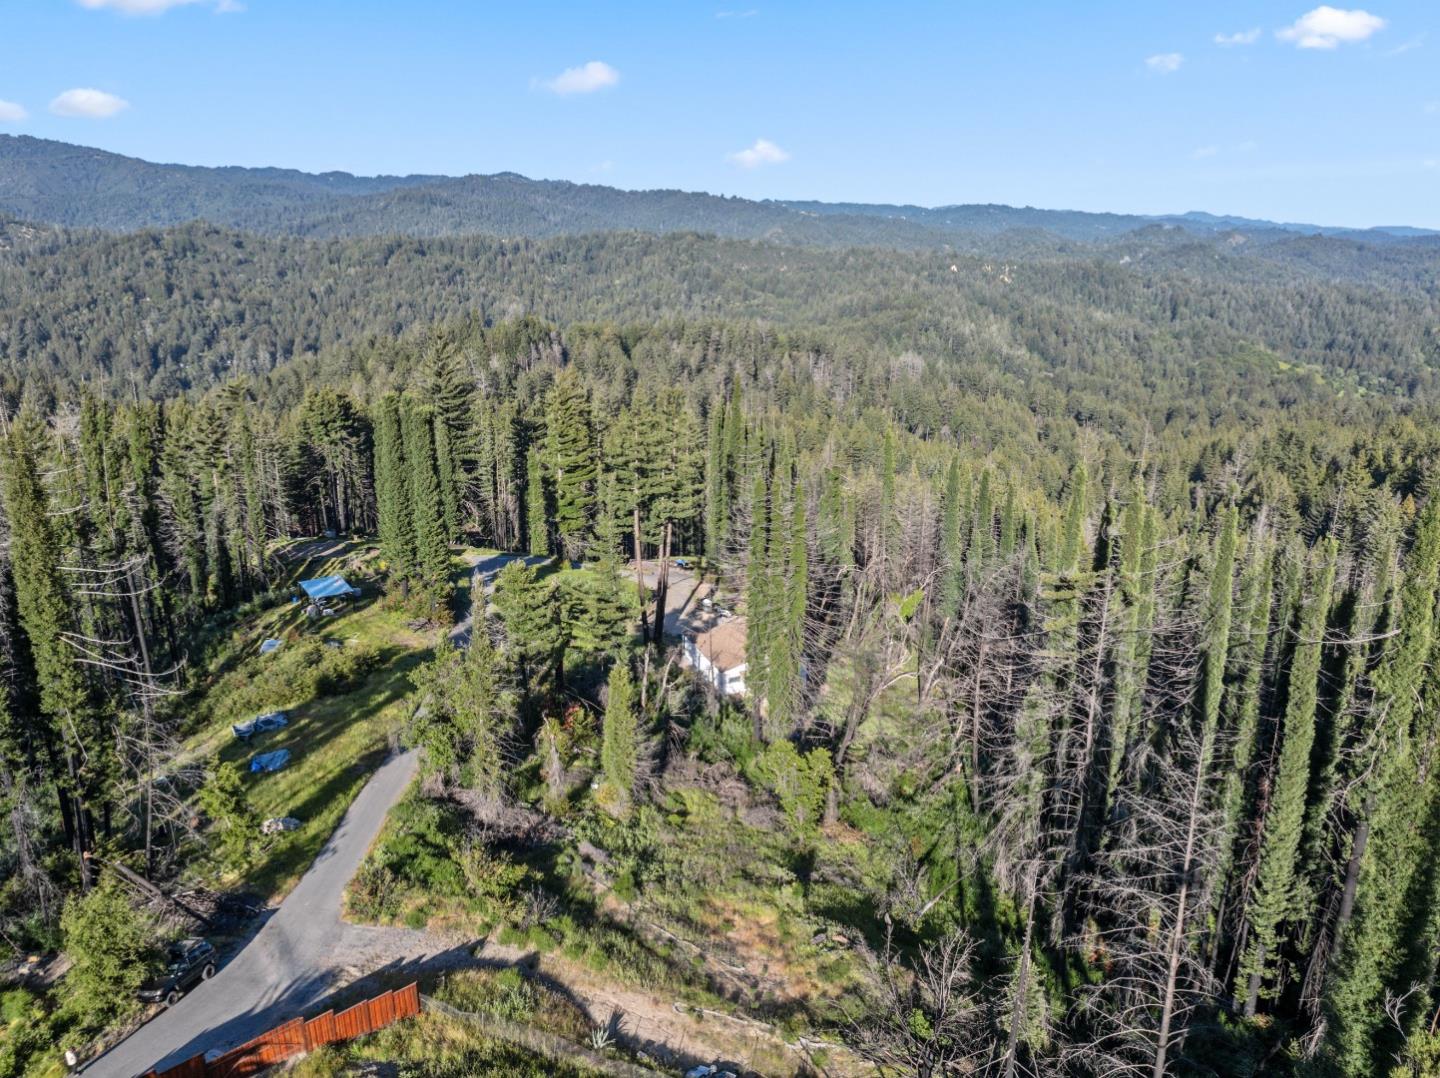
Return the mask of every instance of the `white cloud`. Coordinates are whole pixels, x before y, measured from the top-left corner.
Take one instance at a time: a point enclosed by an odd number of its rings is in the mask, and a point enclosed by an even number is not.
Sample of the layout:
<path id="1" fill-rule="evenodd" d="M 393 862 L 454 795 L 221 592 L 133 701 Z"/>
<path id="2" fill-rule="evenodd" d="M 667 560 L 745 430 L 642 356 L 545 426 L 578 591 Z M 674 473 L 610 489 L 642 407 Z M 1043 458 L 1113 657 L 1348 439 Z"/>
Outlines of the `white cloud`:
<path id="1" fill-rule="evenodd" d="M 1277 37 L 1284 41 L 1294 42 L 1300 49 L 1334 49 L 1340 44 L 1364 41 L 1385 27 L 1388 23 L 1385 19 L 1360 9 L 1346 10 L 1323 5 L 1303 15 L 1292 25 L 1277 31 Z"/>
<path id="2" fill-rule="evenodd" d="M 1440 158 L 1427 158 L 1422 163 L 1423 168 L 1430 170 L 1440 169 Z"/>
<path id="3" fill-rule="evenodd" d="M 110 9 L 129 15 L 159 15 L 172 8 L 200 2 L 200 0 L 78 0 L 80 6 L 92 10 Z"/>
<path id="4" fill-rule="evenodd" d="M 763 138 L 758 138 L 751 146 L 745 149 L 728 155 L 730 161 L 744 168 L 751 169 L 764 165 L 777 164 L 787 161 L 790 157 L 789 153 L 773 142 Z"/>
<path id="5" fill-rule="evenodd" d="M 1201 160 L 1214 157 L 1220 153 L 1220 147 L 1216 145 L 1207 145 L 1194 150 L 1191 155 L 1192 159 Z"/>
<path id="6" fill-rule="evenodd" d="M 1183 54 L 1176 52 L 1153 55 L 1145 59 L 1145 64 L 1151 71 L 1163 74 L 1173 73 L 1179 70 L 1184 61 Z"/>
<path id="7" fill-rule="evenodd" d="M 601 61 L 592 60 L 580 66 L 567 69 L 552 79 L 543 81 L 541 85 L 552 92 L 561 95 L 590 93 L 616 85 L 620 80 L 620 73 L 610 65 Z"/>
<path id="8" fill-rule="evenodd" d="M 20 104 L 3 100 L 0 100 L 0 123 L 18 123 L 24 121 L 28 116 L 27 110 Z"/>
<path id="9" fill-rule="evenodd" d="M 1213 39 L 1215 44 L 1226 47 L 1249 45 L 1256 43 L 1262 35 L 1262 29 L 1257 27 L 1249 30 L 1229 34 L 1217 33 Z"/>
<path id="10" fill-rule="evenodd" d="M 60 116 L 94 118 L 109 118 L 129 107 L 129 103 L 118 96 L 92 88 L 75 88 L 63 92 L 53 99 L 49 106 L 51 112 Z"/>

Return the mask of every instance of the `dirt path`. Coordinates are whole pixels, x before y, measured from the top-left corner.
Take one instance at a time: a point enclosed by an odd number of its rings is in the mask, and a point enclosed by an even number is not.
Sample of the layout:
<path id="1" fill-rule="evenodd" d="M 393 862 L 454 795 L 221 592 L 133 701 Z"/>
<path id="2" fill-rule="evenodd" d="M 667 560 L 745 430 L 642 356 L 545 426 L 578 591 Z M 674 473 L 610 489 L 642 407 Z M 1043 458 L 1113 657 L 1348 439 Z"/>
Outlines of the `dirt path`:
<path id="1" fill-rule="evenodd" d="M 678 1005 L 674 994 L 648 991 L 599 980 L 593 972 L 557 956 L 537 956 L 534 952 L 488 941 L 474 953 L 480 966 L 517 966 L 533 971 L 533 975 L 548 987 L 567 996 L 584 1009 L 597 1028 L 618 1024 L 621 1038 L 656 1061 L 682 1070 L 696 1064 L 725 1060 L 740 1061 L 760 1075 L 793 1075 L 805 1059 L 772 1028 L 761 1022 Z"/>

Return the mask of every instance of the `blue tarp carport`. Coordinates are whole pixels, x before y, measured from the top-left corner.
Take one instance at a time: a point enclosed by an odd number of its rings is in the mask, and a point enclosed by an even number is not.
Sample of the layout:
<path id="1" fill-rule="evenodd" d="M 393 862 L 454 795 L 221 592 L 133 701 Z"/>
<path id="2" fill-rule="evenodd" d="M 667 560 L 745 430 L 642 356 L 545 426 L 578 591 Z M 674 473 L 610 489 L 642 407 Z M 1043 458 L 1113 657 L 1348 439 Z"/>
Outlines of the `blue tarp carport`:
<path id="1" fill-rule="evenodd" d="M 277 771 L 287 764 L 291 754 L 288 749 L 281 749 L 256 755 L 250 760 L 250 771 L 254 773 L 263 773 Z"/>
<path id="2" fill-rule="evenodd" d="M 311 600 L 316 601 L 338 597 L 354 598 L 359 596 L 359 589 L 353 588 L 342 576 L 332 575 L 301 581 L 300 586 Z"/>

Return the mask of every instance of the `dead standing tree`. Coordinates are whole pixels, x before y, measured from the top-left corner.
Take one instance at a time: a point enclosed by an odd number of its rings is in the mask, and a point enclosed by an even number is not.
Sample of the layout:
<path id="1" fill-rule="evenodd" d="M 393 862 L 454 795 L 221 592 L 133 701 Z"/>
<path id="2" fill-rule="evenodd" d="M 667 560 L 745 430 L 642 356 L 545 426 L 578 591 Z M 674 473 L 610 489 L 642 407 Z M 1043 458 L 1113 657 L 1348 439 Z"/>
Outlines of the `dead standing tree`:
<path id="1" fill-rule="evenodd" d="M 1204 656 L 1202 628 L 1190 614 L 1167 602 L 1170 625 L 1160 627 L 1155 637 L 1146 725 L 1158 732 L 1128 759 L 1117 796 L 1113 827 L 1085 884 L 1091 921 L 1073 942 L 1103 974 L 1103 980 L 1082 999 L 1071 1018 L 1077 1035 L 1065 1052 L 1069 1062 L 1088 1072 L 1163 1078 L 1182 1047 L 1196 1007 L 1215 997 L 1213 978 L 1203 948 L 1206 920 L 1220 857 L 1221 818 L 1213 778 L 1221 736 L 1204 701 L 1215 686 L 1206 673 L 1223 667 L 1224 655 Z M 1223 638 L 1224 621 L 1211 610 L 1207 618 L 1215 634 Z"/>
<path id="2" fill-rule="evenodd" d="M 130 701 L 131 711 L 116 731 L 122 758 L 131 771 L 137 788 L 146 878 L 155 876 L 155 836 L 157 819 L 173 822 L 185 818 L 184 802 L 171 783 L 162 780 L 164 769 L 174 760 L 178 749 L 170 724 L 161 717 L 157 703 L 179 693 L 169 685 L 179 671 L 177 666 L 158 672 L 153 669 L 142 599 L 160 586 L 145 580 L 146 557 L 138 556 L 119 563 L 97 567 L 61 566 L 74 582 L 75 595 L 90 602 L 111 607 L 116 623 L 126 628 L 128 636 L 111 640 L 77 633 L 64 633 L 64 639 L 75 650 L 79 662 L 95 669 Z"/>
<path id="3" fill-rule="evenodd" d="M 888 927 L 881 953 L 862 950 L 873 981 L 865 1015 L 851 1022 L 850 1040 L 858 1054 L 888 1074 L 933 1078 L 949 1074 L 974 1073 L 983 1064 L 993 1038 L 992 1025 L 978 993 L 972 988 L 973 946 L 967 936 L 958 931 L 921 947 L 912 965 L 903 961 Z"/>

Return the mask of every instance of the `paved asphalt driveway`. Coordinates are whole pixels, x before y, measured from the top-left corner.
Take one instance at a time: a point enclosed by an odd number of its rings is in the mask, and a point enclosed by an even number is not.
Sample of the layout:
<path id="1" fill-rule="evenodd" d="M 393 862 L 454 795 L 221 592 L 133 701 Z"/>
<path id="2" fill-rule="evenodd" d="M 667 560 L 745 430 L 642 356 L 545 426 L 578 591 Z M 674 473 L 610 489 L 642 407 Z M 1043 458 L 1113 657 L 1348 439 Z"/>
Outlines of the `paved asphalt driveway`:
<path id="1" fill-rule="evenodd" d="M 256 933 L 209 981 L 200 983 L 174 1007 L 163 1011 L 110 1051 L 81 1069 L 88 1078 L 130 1078 L 215 1050 L 229 1049 L 316 1005 L 342 982 L 385 966 L 416 969 L 429 965 L 453 965 L 469 959 L 469 948 L 450 945 L 420 931 L 344 924 L 340 917 L 342 894 L 382 827 L 389 809 L 400 799 L 417 770 L 414 751 L 392 756 L 370 779 L 304 877 Z M 665 629 L 677 635 L 697 611 L 700 591 L 693 576 L 673 567 Z M 489 596 L 500 569 L 514 559 L 537 565 L 547 559 L 500 553 L 480 560 L 471 570 Z M 465 595 L 460 620 L 450 634 L 460 647 L 467 647 L 472 623 Z M 653 568 L 645 577 L 653 585 Z"/>
<path id="2" fill-rule="evenodd" d="M 174 1007 L 163 1011 L 110 1051 L 81 1069 L 89 1078 L 131 1078 L 207 1052 L 236 1046 L 316 1004 L 344 978 L 371 972 L 386 964 L 416 968 L 432 961 L 447 964 L 465 956 L 464 948 L 449 948 L 421 931 L 344 924 L 339 917 L 343 892 L 382 827 L 389 809 L 400 799 L 415 773 L 417 764 L 414 751 L 391 757 L 370 779 L 304 877 L 248 943 L 224 965 L 210 981 L 199 984 Z M 471 571 L 490 595 L 499 570 L 514 559 L 535 565 L 547 559 L 500 553 L 480 560 Z M 463 593 L 463 616 L 450 634 L 460 647 L 468 646 L 471 622 L 467 593 Z"/>
<path id="3" fill-rule="evenodd" d="M 370 778 L 305 876 L 254 936 L 210 981 L 201 983 L 172 1008 L 163 1011 L 120 1044 L 82 1070 L 94 1078 L 133 1078 L 155 1067 L 169 1066 L 213 1049 L 227 1049 L 244 1042 L 315 1004 L 348 972 L 352 961 L 373 955 L 377 939 L 383 935 L 390 949 L 417 954 L 409 948 L 430 943 L 418 932 L 415 940 L 399 939 L 407 933 L 348 925 L 340 920 L 342 893 L 383 825 L 388 809 L 400 798 L 416 772 L 414 751 L 392 756 Z"/>

